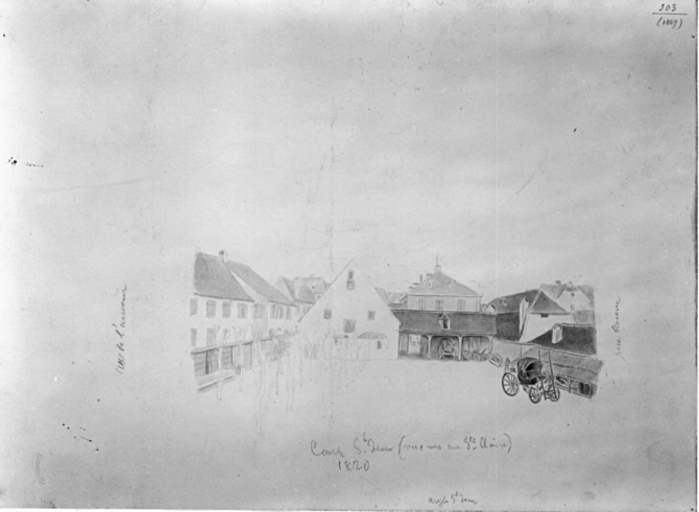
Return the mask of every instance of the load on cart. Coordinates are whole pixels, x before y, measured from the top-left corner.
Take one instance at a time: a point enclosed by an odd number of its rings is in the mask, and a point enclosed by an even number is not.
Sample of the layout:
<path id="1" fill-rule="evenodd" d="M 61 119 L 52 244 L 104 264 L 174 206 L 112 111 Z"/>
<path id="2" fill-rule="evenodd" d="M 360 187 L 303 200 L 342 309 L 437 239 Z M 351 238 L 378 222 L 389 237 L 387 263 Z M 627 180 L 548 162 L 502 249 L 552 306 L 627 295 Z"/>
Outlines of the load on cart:
<path id="1" fill-rule="evenodd" d="M 521 387 L 533 403 L 539 403 L 542 399 L 554 402 L 559 400 L 561 390 L 589 398 L 595 394 L 597 378 L 602 367 L 603 363 L 595 358 L 556 351 L 536 348 L 532 348 L 513 361 L 507 360 L 504 365 L 505 372 L 502 378 L 502 386 L 505 393 L 509 396 L 515 396 Z"/>

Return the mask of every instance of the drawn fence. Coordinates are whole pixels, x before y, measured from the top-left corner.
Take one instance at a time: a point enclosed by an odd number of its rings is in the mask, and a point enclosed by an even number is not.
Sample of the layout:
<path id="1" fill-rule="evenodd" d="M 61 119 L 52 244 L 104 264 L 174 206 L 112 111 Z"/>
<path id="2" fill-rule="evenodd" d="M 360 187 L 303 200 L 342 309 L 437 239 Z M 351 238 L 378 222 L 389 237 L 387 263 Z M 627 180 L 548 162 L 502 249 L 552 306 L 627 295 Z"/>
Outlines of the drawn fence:
<path id="1" fill-rule="evenodd" d="M 303 334 L 297 331 L 293 333 L 271 336 L 255 340 L 219 344 L 195 349 L 190 353 L 193 359 L 195 375 L 199 391 L 206 391 L 213 388 L 218 384 L 234 379 L 244 372 L 284 359 L 290 360 L 303 367 L 301 360 L 323 362 L 348 362 L 359 361 L 362 353 L 360 341 L 353 338 L 335 337 L 327 334 L 317 335 Z"/>

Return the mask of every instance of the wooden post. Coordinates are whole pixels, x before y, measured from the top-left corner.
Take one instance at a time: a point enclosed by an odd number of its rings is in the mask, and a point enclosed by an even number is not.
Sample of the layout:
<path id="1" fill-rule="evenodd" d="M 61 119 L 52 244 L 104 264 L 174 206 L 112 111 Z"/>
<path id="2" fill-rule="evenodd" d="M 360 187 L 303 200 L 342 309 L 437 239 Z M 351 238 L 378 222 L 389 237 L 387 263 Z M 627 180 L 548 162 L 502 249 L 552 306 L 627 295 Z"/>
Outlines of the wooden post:
<path id="1" fill-rule="evenodd" d="M 431 343 L 432 335 L 428 335 L 428 344 L 427 349 L 428 347 L 427 354 L 427 359 L 431 359 Z"/>
<path id="2" fill-rule="evenodd" d="M 458 353 L 457 357 L 460 362 L 462 360 L 463 336 L 457 336 L 458 344 Z"/>

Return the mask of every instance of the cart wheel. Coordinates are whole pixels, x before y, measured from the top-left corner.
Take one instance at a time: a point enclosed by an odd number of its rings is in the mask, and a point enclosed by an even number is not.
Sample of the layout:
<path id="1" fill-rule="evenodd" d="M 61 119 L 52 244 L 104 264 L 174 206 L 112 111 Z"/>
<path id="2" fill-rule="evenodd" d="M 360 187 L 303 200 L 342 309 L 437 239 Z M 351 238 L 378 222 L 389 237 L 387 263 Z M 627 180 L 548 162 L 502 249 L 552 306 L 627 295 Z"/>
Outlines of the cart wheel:
<path id="1" fill-rule="evenodd" d="M 549 399 L 553 402 L 555 402 L 559 400 L 560 396 L 560 391 L 557 387 L 553 387 L 549 394 Z"/>
<path id="2" fill-rule="evenodd" d="M 508 372 L 503 375 L 502 382 L 502 386 L 505 393 L 509 396 L 514 396 L 518 393 L 519 387 L 518 382 L 516 376 L 513 374 Z"/>
<path id="3" fill-rule="evenodd" d="M 536 404 L 540 402 L 542 397 L 540 390 L 536 388 L 532 387 L 529 391 L 529 397 L 532 403 Z"/>

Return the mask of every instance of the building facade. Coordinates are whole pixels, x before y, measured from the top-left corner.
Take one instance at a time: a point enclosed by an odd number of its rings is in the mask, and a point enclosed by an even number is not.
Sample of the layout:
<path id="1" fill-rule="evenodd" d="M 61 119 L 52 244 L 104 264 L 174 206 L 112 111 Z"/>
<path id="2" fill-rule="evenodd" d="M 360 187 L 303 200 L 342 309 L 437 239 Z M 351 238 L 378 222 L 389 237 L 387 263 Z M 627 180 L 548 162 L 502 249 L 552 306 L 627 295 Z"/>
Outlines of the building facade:
<path id="1" fill-rule="evenodd" d="M 399 323 L 391 310 L 355 263 L 351 261 L 338 275 L 321 296 L 299 322 L 301 330 L 311 336 L 320 336 L 332 343 L 339 344 L 348 339 L 350 345 L 357 348 L 356 357 L 360 359 L 396 359 L 398 355 L 398 345 Z"/>
<path id="2" fill-rule="evenodd" d="M 444 312 L 409 310 L 394 310 L 394 314 L 400 322 L 399 354 L 403 356 L 413 356 L 431 359 L 447 359 L 481 361 L 485 361 L 492 350 L 493 338 L 496 332 L 496 320 L 495 315 L 481 312 Z"/>
<path id="3" fill-rule="evenodd" d="M 292 312 L 294 305 L 293 301 L 282 293 L 247 265 L 227 259 L 226 251 L 221 251 L 221 257 L 225 262 L 225 266 L 241 285 L 247 294 L 254 300 L 254 304 L 247 309 L 243 304 L 239 305 L 239 316 L 251 319 L 254 335 L 261 337 L 271 336 L 294 332 L 296 328 L 295 321 L 292 317 Z"/>
<path id="4" fill-rule="evenodd" d="M 497 319 L 497 336 L 501 339 L 522 342 L 529 342 L 550 331 L 557 325 L 579 325 L 594 326 L 595 322 L 594 309 L 594 292 L 590 286 L 580 285 L 575 285 L 571 282 L 564 284 L 558 281 L 554 285 L 542 284 L 539 288 L 511 295 L 496 298 L 489 303 L 485 310 L 496 315 Z"/>
<path id="5" fill-rule="evenodd" d="M 316 301 L 316 296 L 308 285 L 306 285 L 300 277 L 293 280 L 280 276 L 275 283 L 275 287 L 293 302 L 294 306 L 292 312 L 292 319 L 296 322 L 307 312 Z M 323 294 L 325 289 L 323 286 Z"/>
<path id="6" fill-rule="evenodd" d="M 454 312 L 481 312 L 481 295 L 467 286 L 460 283 L 442 272 L 441 266 L 437 263 L 434 273 L 426 275 L 424 279 L 420 275 L 420 282 L 416 283 L 403 295 L 395 309 Z"/>
<path id="7" fill-rule="evenodd" d="M 233 275 L 228 271 L 222 258 L 204 253 L 196 252 L 195 258 L 193 288 L 189 303 L 190 342 L 193 349 L 253 339 L 254 335 L 253 323 L 247 315 L 238 315 L 241 310 L 253 307 L 255 301 Z"/>

